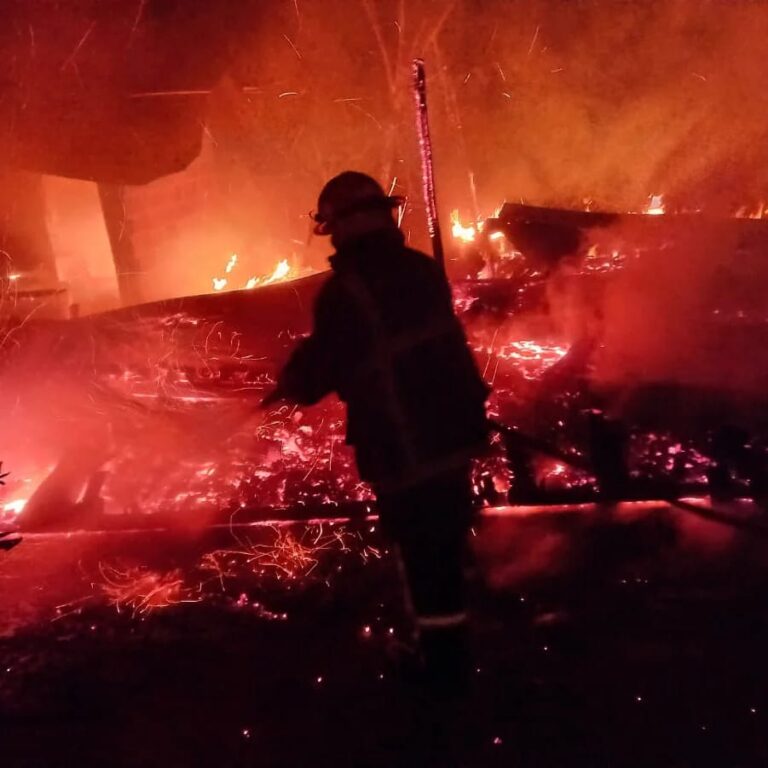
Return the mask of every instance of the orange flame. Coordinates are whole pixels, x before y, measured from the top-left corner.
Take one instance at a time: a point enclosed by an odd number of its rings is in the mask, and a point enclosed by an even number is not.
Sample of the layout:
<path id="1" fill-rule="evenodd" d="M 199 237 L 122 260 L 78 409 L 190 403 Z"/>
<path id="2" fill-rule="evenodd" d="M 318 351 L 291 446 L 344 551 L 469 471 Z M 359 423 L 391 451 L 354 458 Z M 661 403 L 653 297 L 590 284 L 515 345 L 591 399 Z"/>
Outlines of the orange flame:
<path id="1" fill-rule="evenodd" d="M 663 215 L 665 212 L 664 198 L 663 194 L 658 194 L 656 195 L 651 195 L 649 203 L 644 212 L 647 215 Z"/>
<path id="2" fill-rule="evenodd" d="M 280 282 L 298 276 L 297 272 L 292 266 L 287 259 L 282 259 L 277 263 L 272 272 L 265 275 L 257 276 L 251 276 L 242 287 L 245 289 L 252 289 L 256 287 Z M 230 284 L 230 279 L 226 277 L 214 277 L 212 280 L 213 291 L 220 292 L 228 288 L 237 290 L 236 286 Z M 225 268 L 225 274 L 231 275 L 238 264 L 238 255 L 233 253 L 230 257 Z"/>
<path id="3" fill-rule="evenodd" d="M 451 230 L 454 238 L 465 243 L 475 242 L 478 230 L 478 227 L 474 225 L 465 226 L 461 223 L 458 210 L 453 210 L 451 213 L 451 221 L 452 225 Z"/>

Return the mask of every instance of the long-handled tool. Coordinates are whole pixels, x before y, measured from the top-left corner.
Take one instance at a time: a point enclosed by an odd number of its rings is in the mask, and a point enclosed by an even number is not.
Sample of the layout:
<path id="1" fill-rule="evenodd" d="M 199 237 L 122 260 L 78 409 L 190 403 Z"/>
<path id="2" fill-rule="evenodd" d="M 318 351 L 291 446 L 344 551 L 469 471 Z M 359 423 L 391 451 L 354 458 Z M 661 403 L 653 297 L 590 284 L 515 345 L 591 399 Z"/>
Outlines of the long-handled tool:
<path id="1" fill-rule="evenodd" d="M 428 225 L 434 257 L 444 270 L 445 262 L 436 198 L 433 152 L 429 121 L 426 86 L 426 75 L 424 61 L 416 58 L 413 63 L 413 85 L 417 111 L 417 124 L 422 171 L 422 186 L 428 221 Z"/>

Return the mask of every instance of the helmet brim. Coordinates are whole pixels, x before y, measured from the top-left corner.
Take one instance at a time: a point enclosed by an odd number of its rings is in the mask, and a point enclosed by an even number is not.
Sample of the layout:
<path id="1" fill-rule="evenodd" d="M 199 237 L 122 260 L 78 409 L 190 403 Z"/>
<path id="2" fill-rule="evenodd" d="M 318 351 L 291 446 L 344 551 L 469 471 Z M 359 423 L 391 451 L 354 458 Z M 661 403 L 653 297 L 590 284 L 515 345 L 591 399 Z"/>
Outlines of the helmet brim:
<path id="1" fill-rule="evenodd" d="M 328 236 L 332 234 L 333 224 L 337 221 L 360 212 L 368 210 L 385 209 L 393 210 L 401 207 L 405 204 L 406 200 L 403 196 L 385 196 L 362 200 L 355 204 L 335 213 L 332 218 L 327 218 L 318 213 L 311 216 L 315 223 L 313 230 L 314 234 L 320 236 Z"/>

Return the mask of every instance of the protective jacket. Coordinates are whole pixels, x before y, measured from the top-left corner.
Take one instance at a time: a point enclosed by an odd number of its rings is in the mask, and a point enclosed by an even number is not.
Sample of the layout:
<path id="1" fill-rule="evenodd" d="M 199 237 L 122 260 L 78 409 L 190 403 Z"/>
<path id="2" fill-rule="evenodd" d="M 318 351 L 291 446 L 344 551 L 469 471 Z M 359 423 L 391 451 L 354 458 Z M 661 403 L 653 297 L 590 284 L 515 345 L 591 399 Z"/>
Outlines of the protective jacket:
<path id="1" fill-rule="evenodd" d="M 348 409 L 347 442 L 354 447 L 360 476 L 382 492 L 404 489 L 461 466 L 482 450 L 488 435 L 484 404 L 489 391 L 480 375 L 461 326 L 454 313 L 449 285 L 439 265 L 426 255 L 406 247 L 402 233 L 396 227 L 369 234 L 338 251 L 330 260 L 333 273 L 320 290 L 314 309 L 314 327 L 311 335 L 300 343 L 279 377 L 278 392 L 302 404 L 313 404 L 334 390 Z"/>

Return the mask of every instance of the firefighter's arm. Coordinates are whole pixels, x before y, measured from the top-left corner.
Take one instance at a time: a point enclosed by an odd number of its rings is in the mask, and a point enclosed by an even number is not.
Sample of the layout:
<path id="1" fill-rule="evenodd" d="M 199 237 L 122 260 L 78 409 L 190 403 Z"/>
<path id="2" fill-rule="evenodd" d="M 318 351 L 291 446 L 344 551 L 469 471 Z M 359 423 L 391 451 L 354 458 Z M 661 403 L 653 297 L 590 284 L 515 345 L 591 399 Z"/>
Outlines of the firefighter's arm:
<path id="1" fill-rule="evenodd" d="M 305 405 L 314 404 L 338 388 L 345 359 L 352 352 L 354 331 L 358 324 L 355 319 L 356 308 L 347 295 L 335 281 L 330 280 L 321 291 L 315 306 L 313 331 L 310 336 L 299 343 L 280 374 L 276 388 L 261 404 L 266 407 L 280 400 L 286 400 Z"/>
<path id="2" fill-rule="evenodd" d="M 283 399 L 306 405 L 314 404 L 332 391 L 333 387 L 326 362 L 326 353 L 323 340 L 319 339 L 315 331 L 297 346 L 280 374 L 275 392 L 275 399 Z"/>

